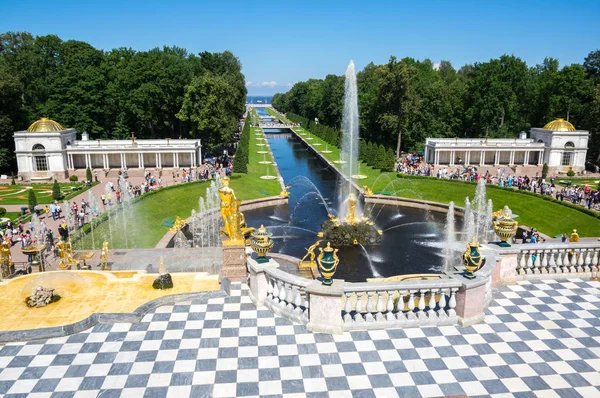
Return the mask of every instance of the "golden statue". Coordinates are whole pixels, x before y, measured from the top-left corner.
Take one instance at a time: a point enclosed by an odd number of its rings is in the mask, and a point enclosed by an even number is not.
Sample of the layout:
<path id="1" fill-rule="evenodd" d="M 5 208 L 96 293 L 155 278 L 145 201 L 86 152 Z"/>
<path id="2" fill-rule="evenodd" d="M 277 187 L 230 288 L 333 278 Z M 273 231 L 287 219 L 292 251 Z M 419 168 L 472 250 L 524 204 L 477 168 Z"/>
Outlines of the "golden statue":
<path id="1" fill-rule="evenodd" d="M 170 232 L 176 232 L 180 230 L 186 225 L 186 221 L 181 219 L 178 215 L 173 225 L 170 229 Z"/>
<path id="2" fill-rule="evenodd" d="M 345 222 L 349 224 L 354 225 L 357 223 L 356 214 L 356 205 L 357 201 L 353 193 L 350 193 L 348 200 L 348 212 L 345 219 Z"/>
<path id="3" fill-rule="evenodd" d="M 364 187 L 364 196 L 370 196 L 374 195 L 373 191 L 366 185 Z"/>
<path id="4" fill-rule="evenodd" d="M 284 198 L 288 198 L 289 196 L 288 188 L 289 190 L 290 186 L 289 186 L 284 186 L 284 189 L 281 191 L 280 196 Z"/>
<path id="5" fill-rule="evenodd" d="M 71 269 L 71 266 L 79 264 L 79 262 L 73 258 L 72 245 L 70 240 L 66 241 L 61 239 L 56 245 L 57 246 L 60 259 L 59 265 L 60 269 Z"/>
<path id="6" fill-rule="evenodd" d="M 576 229 L 574 229 L 569 239 L 569 242 L 579 242 L 580 239 L 579 234 L 578 234 Z"/>
<path id="7" fill-rule="evenodd" d="M 108 263 L 108 257 L 109 249 L 108 247 L 109 243 L 105 241 L 103 245 L 100 257 L 100 269 L 103 270 L 107 270 L 107 271 L 111 269 L 110 265 Z"/>
<path id="8" fill-rule="evenodd" d="M 316 262 L 315 261 L 316 255 L 314 252 L 319 245 L 322 241 L 323 240 L 317 240 L 314 244 L 307 248 L 307 252 L 300 262 L 300 266 L 308 266 L 312 267 L 316 266 Z M 310 260 L 308 261 L 304 261 L 309 257 L 310 255 Z"/>
<path id="9" fill-rule="evenodd" d="M 15 271 L 10 250 L 12 244 L 7 240 L 3 240 L 0 244 L 0 278 L 7 278 L 11 276 Z"/>

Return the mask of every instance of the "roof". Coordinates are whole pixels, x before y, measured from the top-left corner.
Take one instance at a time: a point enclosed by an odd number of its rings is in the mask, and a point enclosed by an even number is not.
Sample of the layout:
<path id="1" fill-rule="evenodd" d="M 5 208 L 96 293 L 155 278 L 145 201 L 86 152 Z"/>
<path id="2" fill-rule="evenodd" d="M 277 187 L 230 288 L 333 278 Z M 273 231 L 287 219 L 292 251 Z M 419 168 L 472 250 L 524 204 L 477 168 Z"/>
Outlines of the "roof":
<path id="1" fill-rule="evenodd" d="M 576 131 L 576 129 L 570 122 L 565 120 L 561 118 L 558 118 L 546 124 L 543 128 L 544 130 L 557 131 L 564 131 L 562 132 L 571 131 Z"/>
<path id="2" fill-rule="evenodd" d="M 47 118 L 42 118 L 30 125 L 27 131 L 30 132 L 57 132 L 67 130 L 63 126 L 56 122 Z"/>

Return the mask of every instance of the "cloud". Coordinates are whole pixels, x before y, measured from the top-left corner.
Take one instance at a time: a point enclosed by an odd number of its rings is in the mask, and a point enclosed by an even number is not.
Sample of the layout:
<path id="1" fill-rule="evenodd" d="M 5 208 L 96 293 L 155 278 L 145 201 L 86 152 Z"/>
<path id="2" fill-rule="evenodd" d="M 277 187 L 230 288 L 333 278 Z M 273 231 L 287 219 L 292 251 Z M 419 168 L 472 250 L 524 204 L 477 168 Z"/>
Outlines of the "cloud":
<path id="1" fill-rule="evenodd" d="M 251 81 L 246 81 L 245 83 L 246 87 L 248 87 L 252 86 L 253 82 Z"/>
<path id="2" fill-rule="evenodd" d="M 269 87 L 274 88 L 272 87 L 277 87 L 278 85 L 276 81 L 269 81 L 259 82 L 255 83 L 251 81 L 248 81 L 244 84 L 248 87 Z"/>

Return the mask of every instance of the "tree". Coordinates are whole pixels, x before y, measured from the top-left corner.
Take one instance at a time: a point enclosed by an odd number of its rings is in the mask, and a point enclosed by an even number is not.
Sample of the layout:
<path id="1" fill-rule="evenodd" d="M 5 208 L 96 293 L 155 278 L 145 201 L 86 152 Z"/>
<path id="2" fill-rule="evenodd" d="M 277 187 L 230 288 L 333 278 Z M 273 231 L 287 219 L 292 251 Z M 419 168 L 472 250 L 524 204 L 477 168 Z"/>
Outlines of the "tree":
<path id="1" fill-rule="evenodd" d="M 386 151 L 383 145 L 380 144 L 377 148 L 376 156 L 373 167 L 377 169 L 385 169 L 387 164 L 386 159 Z"/>
<path id="2" fill-rule="evenodd" d="M 88 166 L 86 169 L 86 179 L 88 182 L 92 182 L 93 180 L 92 172 L 90 168 Z"/>
<path id="3" fill-rule="evenodd" d="M 31 189 L 29 190 L 28 199 L 28 204 L 30 212 L 33 212 L 35 207 L 38 203 L 35 193 L 33 189 Z"/>
<path id="4" fill-rule="evenodd" d="M 61 191 L 60 186 L 57 180 L 55 179 L 53 184 L 52 191 L 52 196 L 55 201 L 58 201 L 62 199 L 62 195 Z"/>

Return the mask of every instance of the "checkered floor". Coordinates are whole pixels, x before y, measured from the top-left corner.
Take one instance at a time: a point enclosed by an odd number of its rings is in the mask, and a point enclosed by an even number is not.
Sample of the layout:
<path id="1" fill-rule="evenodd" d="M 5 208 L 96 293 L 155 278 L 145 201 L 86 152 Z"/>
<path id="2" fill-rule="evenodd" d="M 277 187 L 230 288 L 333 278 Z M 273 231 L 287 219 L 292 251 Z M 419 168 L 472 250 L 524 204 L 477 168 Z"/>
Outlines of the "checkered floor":
<path id="1" fill-rule="evenodd" d="M 431 397 L 460 395 L 479 396 L 600 397 L 600 283 L 571 280 L 567 281 L 524 282 L 497 291 L 484 323 L 466 328 L 450 327 L 360 332 L 334 336 L 310 333 L 303 326 L 295 325 L 251 304 L 245 286 L 235 284 L 233 296 L 161 307 L 137 324 L 104 324 L 72 336 L 38 342 L 10 344 L 0 347 L 0 396 L 56 397 L 113 396 L 136 397 L 188 396 L 201 397 L 276 396 L 319 397 Z"/>

